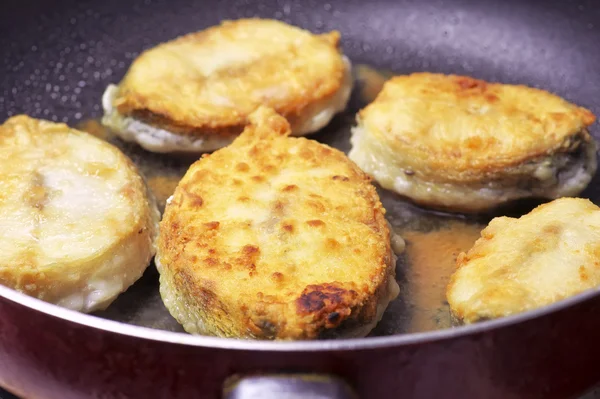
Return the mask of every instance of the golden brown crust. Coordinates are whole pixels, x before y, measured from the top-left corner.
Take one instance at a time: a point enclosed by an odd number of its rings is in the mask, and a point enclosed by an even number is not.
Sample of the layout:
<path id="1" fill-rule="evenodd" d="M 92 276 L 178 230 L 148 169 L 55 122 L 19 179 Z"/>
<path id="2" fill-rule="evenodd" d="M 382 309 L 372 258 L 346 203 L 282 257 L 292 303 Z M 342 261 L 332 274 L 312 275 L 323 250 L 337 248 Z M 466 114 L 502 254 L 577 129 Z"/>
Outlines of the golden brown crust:
<path id="1" fill-rule="evenodd" d="M 114 105 L 121 114 L 133 117 L 175 133 L 194 136 L 215 135 L 227 137 L 239 134 L 247 123 L 248 115 L 262 104 L 270 106 L 290 120 L 292 124 L 311 104 L 334 96 L 344 82 L 345 67 L 339 47 L 339 32 L 317 35 L 274 20 L 258 19 L 242 19 L 235 21 L 225 21 L 220 25 L 164 43 L 142 53 L 133 63 L 120 85 Z"/>
<path id="2" fill-rule="evenodd" d="M 506 316 L 537 308 L 557 301 L 598 286 L 600 282 L 600 209 L 588 200 L 577 198 L 562 198 L 540 206 L 518 219 L 504 217 L 494 218 L 481 233 L 481 237 L 467 253 L 461 253 L 456 260 L 457 269 L 451 278 L 447 291 L 447 298 L 454 316 L 459 320 L 466 323 Z"/>
<path id="3" fill-rule="evenodd" d="M 76 310 L 87 312 L 104 308 L 141 276 L 154 254 L 159 213 L 135 165 L 118 149 L 106 142 L 63 124 L 34 119 L 24 115 L 9 118 L 0 128 L 0 225 L 4 229 L 0 241 L 0 283 L 37 298 Z"/>
<path id="4" fill-rule="evenodd" d="M 368 177 L 339 151 L 310 140 L 288 137 L 290 128 L 286 120 L 269 109 L 261 108 L 250 117 L 251 123 L 232 145 L 203 158 L 192 165 L 178 186 L 163 218 L 157 259 L 161 273 L 161 292 L 168 308 L 189 332 L 259 339 L 311 339 L 335 335 L 376 321 L 378 305 L 388 293 L 388 282 L 394 278 L 394 258 L 390 246 L 390 234 L 378 196 Z"/>
<path id="5" fill-rule="evenodd" d="M 589 110 L 579 107 L 545 91 L 524 86 L 490 83 L 464 76 L 423 73 L 409 75 L 395 77 L 386 82 L 376 100 L 359 113 L 359 121 L 363 128 L 378 140 L 391 148 L 397 155 L 397 163 L 430 181 L 454 183 L 473 183 L 501 178 L 513 168 L 533 160 L 538 161 L 551 154 L 572 151 L 573 141 L 586 143 L 592 140 L 586 129 L 596 118 Z"/>

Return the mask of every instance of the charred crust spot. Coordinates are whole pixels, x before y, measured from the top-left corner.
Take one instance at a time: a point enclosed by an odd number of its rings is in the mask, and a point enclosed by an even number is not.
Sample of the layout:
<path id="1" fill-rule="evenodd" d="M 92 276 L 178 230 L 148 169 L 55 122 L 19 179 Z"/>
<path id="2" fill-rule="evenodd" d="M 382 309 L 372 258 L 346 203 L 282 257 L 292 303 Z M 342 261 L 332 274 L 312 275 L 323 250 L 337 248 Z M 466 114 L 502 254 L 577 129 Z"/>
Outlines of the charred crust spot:
<path id="1" fill-rule="evenodd" d="M 238 199 L 239 202 L 246 202 L 250 201 L 250 198 L 247 196 L 240 196 Z"/>
<path id="2" fill-rule="evenodd" d="M 217 259 L 209 257 L 208 257 L 204 259 L 204 264 L 209 267 L 213 267 L 218 265 L 218 263 L 219 263 Z"/>
<path id="3" fill-rule="evenodd" d="M 552 224 L 551 224 L 543 227 L 543 232 L 549 234 L 553 235 L 557 235 L 561 233 L 562 229 L 560 225 Z"/>
<path id="4" fill-rule="evenodd" d="M 289 192 L 298 190 L 298 186 L 291 184 L 293 185 L 288 185 L 283 188 L 282 191 L 285 192 Z"/>
<path id="5" fill-rule="evenodd" d="M 216 250 L 214 248 L 210 248 L 209 250 L 208 248 L 208 252 L 210 255 L 214 255 L 216 252 Z"/>
<path id="6" fill-rule="evenodd" d="M 489 93 L 485 95 L 485 99 L 490 103 L 494 103 L 498 101 L 500 99 L 497 96 L 491 93 Z"/>
<path id="7" fill-rule="evenodd" d="M 487 85 L 486 82 L 468 77 L 457 77 L 456 79 L 456 83 L 458 84 L 461 89 L 466 90 L 478 88 L 477 89 L 485 90 Z"/>
<path id="8" fill-rule="evenodd" d="M 183 270 L 179 270 L 175 275 L 177 286 L 181 287 L 195 297 L 201 304 L 205 308 L 213 308 L 217 302 L 217 298 L 213 291 L 215 283 L 209 280 L 203 280 L 198 284 L 193 277 Z"/>
<path id="9" fill-rule="evenodd" d="M 341 245 L 336 239 L 332 238 L 326 238 L 325 241 L 325 245 L 327 249 L 332 250 L 340 249 Z"/>
<path id="10" fill-rule="evenodd" d="M 197 194 L 187 191 L 184 190 L 184 195 L 188 204 L 193 207 L 201 207 L 203 204 L 203 200 L 201 196 Z"/>
<path id="11" fill-rule="evenodd" d="M 260 150 L 256 144 L 249 149 L 248 154 L 253 157 L 254 157 L 260 154 Z"/>
<path id="12" fill-rule="evenodd" d="M 588 274 L 584 266 L 580 266 L 579 269 L 579 274 L 581 281 L 587 281 L 589 278 Z"/>
<path id="13" fill-rule="evenodd" d="M 251 177 L 251 179 L 255 182 L 260 183 L 265 181 L 265 177 L 260 175 L 256 175 Z"/>
<path id="14" fill-rule="evenodd" d="M 328 156 L 332 154 L 332 150 L 330 148 L 326 147 L 321 147 L 321 149 L 320 151 L 322 156 Z"/>
<path id="15" fill-rule="evenodd" d="M 214 221 L 210 222 L 204 223 L 205 228 L 209 230 L 215 230 L 219 228 L 220 224 L 218 221 Z"/>
<path id="16" fill-rule="evenodd" d="M 334 293 L 327 294 L 322 292 L 317 291 L 313 291 L 308 293 L 303 293 L 301 297 L 297 300 L 297 305 L 301 313 L 310 313 L 318 311 L 322 309 L 326 306 L 326 299 L 330 302 L 339 302 L 342 300 Z"/>
<path id="17" fill-rule="evenodd" d="M 205 308 L 211 308 L 215 307 L 215 303 L 217 303 L 217 299 L 215 294 L 211 290 L 207 288 L 202 287 L 198 289 L 197 289 L 195 293 L 197 295 L 195 295 L 203 306 Z"/>
<path id="18" fill-rule="evenodd" d="M 254 256 L 259 254 L 260 250 L 257 246 L 251 245 L 245 245 L 242 249 L 243 254 L 249 256 Z"/>
<path id="19" fill-rule="evenodd" d="M 246 172 L 249 170 L 249 166 L 248 164 L 244 162 L 241 162 L 236 165 L 236 170 L 240 172 Z"/>
<path id="20" fill-rule="evenodd" d="M 345 181 L 343 182 L 349 181 L 349 177 L 345 176 L 335 175 L 331 178 L 334 180 Z"/>
<path id="21" fill-rule="evenodd" d="M 469 262 L 469 258 L 467 254 L 463 252 L 462 252 L 460 253 L 459 253 L 456 259 L 456 263 L 457 267 L 459 267 L 464 265 Z"/>
<path id="22" fill-rule="evenodd" d="M 192 176 L 191 181 L 195 182 L 199 182 L 203 180 L 208 174 L 208 171 L 207 171 L 203 169 L 199 169 L 195 171 Z M 187 190 L 188 189 L 187 185 L 183 187 Z"/>
<path id="23" fill-rule="evenodd" d="M 268 173 L 275 171 L 277 169 L 276 166 L 268 164 L 263 167 L 263 170 Z"/>
<path id="24" fill-rule="evenodd" d="M 293 233 L 294 229 L 294 226 L 291 224 L 283 224 L 282 227 L 283 230 L 290 233 Z"/>
<path id="25" fill-rule="evenodd" d="M 278 283 L 283 281 L 284 277 L 284 276 L 282 273 L 278 272 L 274 272 L 273 274 L 272 272 L 271 278 L 274 282 L 278 282 Z"/>
<path id="26" fill-rule="evenodd" d="M 143 233 L 145 229 L 144 228 L 140 228 L 138 231 L 138 234 L 142 234 Z"/>
<path id="27" fill-rule="evenodd" d="M 301 158 L 308 159 L 312 158 L 314 155 L 312 151 L 307 148 L 303 148 L 299 151 L 299 155 Z"/>
<path id="28" fill-rule="evenodd" d="M 339 320 L 340 316 L 341 315 L 337 312 L 332 312 L 328 314 L 327 319 L 329 322 L 334 323 Z"/>
<path id="29" fill-rule="evenodd" d="M 241 186 L 243 184 L 242 180 L 238 179 L 233 179 L 232 182 L 234 186 Z"/>
<path id="30" fill-rule="evenodd" d="M 256 273 L 256 263 L 258 258 L 260 254 L 260 250 L 259 247 L 252 245 L 245 245 L 241 251 L 241 258 L 239 259 L 240 263 L 246 267 L 249 272 L 249 276 L 254 276 Z"/>
<path id="31" fill-rule="evenodd" d="M 273 338 L 277 336 L 278 331 L 277 327 L 274 323 L 269 320 L 262 319 L 254 323 L 254 325 L 259 328 L 264 338 Z"/>
<path id="32" fill-rule="evenodd" d="M 358 294 L 353 290 L 347 290 L 333 283 L 329 284 L 309 285 L 304 289 L 300 297 L 296 301 L 296 305 L 297 313 L 301 315 L 305 315 L 313 313 L 319 313 L 322 311 L 328 313 L 337 312 L 339 317 L 350 314 L 350 308 L 356 300 Z"/>
<path id="33" fill-rule="evenodd" d="M 325 223 L 321 220 L 315 219 L 317 220 L 310 220 L 306 222 L 309 226 L 314 227 L 321 227 L 325 226 Z"/>

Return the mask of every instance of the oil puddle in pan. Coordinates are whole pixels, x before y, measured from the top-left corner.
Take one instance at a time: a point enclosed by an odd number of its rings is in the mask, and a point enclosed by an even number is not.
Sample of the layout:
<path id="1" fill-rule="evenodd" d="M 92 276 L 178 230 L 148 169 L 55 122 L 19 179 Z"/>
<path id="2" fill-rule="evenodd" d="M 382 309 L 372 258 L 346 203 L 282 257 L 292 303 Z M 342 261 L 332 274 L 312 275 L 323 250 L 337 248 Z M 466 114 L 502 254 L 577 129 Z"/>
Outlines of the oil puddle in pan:
<path id="1" fill-rule="evenodd" d="M 457 254 L 470 248 L 485 225 L 479 221 L 461 216 L 429 212 L 415 206 L 391 192 L 378 188 L 381 200 L 387 211 L 386 215 L 395 232 L 404 237 L 407 243 L 405 252 L 399 257 L 397 265 L 397 279 L 401 288 L 400 296 L 389 305 L 382 320 L 372 332 L 372 336 L 389 335 L 433 330 L 450 327 L 450 318 L 445 296 L 446 284 L 453 271 Z M 162 212 L 166 200 L 173 192 L 178 182 L 195 159 L 172 155 L 150 153 L 131 143 L 127 143 L 115 137 L 96 120 L 81 122 L 78 128 L 110 142 L 117 146 L 133 160 L 145 177 L 158 202 Z M 97 316 L 131 324 L 171 331 L 183 331 L 182 327 L 171 317 L 161 301 L 158 286 L 158 273 L 152 264 L 142 278 L 117 299 L 106 311 L 96 312 Z M 311 138 L 346 152 L 350 149 L 350 127 L 354 125 L 356 112 L 375 99 L 385 81 L 393 74 L 364 65 L 357 65 L 354 69 L 356 86 L 347 111 L 335 117 L 329 125 Z"/>
<path id="2" fill-rule="evenodd" d="M 428 232 L 406 231 L 403 235 L 407 243 L 406 255 L 408 267 L 407 274 L 407 280 L 411 282 L 406 293 L 413 306 L 413 316 L 405 332 L 412 332 L 427 331 L 451 326 L 450 314 L 446 301 L 446 287 L 455 268 L 455 260 L 459 253 L 470 249 L 478 238 L 483 227 L 477 224 L 469 224 L 459 221 L 452 221 L 437 230 Z"/>
<path id="3" fill-rule="evenodd" d="M 382 319 L 370 335 L 377 336 L 430 331 L 452 327 L 449 309 L 446 299 L 446 286 L 455 268 L 456 257 L 461 252 L 469 250 L 480 235 L 480 231 L 485 227 L 485 221 L 460 215 L 453 215 L 428 211 L 417 207 L 393 193 L 379 188 L 380 198 L 387 211 L 386 216 L 396 233 L 402 236 L 406 243 L 406 250 L 399 256 L 396 269 L 396 277 L 401 289 L 399 297 L 389 305 Z"/>

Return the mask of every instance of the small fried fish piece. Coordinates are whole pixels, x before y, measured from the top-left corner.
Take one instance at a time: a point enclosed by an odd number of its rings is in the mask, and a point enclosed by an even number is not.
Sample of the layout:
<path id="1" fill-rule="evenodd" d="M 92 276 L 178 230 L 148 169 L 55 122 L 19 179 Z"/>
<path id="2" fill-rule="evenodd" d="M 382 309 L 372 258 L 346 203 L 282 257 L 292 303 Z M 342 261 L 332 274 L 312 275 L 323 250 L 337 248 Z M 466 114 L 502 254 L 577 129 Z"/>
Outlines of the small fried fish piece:
<path id="1" fill-rule="evenodd" d="M 451 278 L 447 291 L 447 297 L 452 313 L 456 319 L 464 323 L 469 323 L 511 315 L 544 306 L 600 285 L 600 208 L 586 199 L 574 198 L 562 198 L 540 206 L 518 219 L 504 217 L 494 218 L 481 233 L 481 237 L 467 253 L 461 253 L 457 259 L 457 269 Z"/>
<path id="2" fill-rule="evenodd" d="M 575 196 L 588 185 L 597 168 L 596 146 L 587 129 L 596 118 L 589 110 L 574 105 L 551 93 L 529 87 L 486 82 L 468 77 L 427 73 L 416 73 L 389 79 L 375 100 L 358 114 L 358 126 L 353 129 L 352 146 L 349 157 L 384 187 L 427 207 L 458 212 L 478 212 L 487 211 L 512 200 L 531 197 L 553 199 L 565 196 Z"/>
<path id="3" fill-rule="evenodd" d="M 270 339 L 285 340 L 364 336 L 376 325 L 389 302 L 398 295 L 399 288 L 395 280 L 395 257 L 390 245 L 390 233 L 379 198 L 368 177 L 341 152 L 312 140 L 290 137 L 290 127 L 287 121 L 270 109 L 262 107 L 251 115 L 248 127 L 231 145 L 199 160 L 190 167 L 168 204 L 161 225 L 156 262 L 160 272 L 160 292 L 167 308 L 189 333 L 253 339 Z"/>
<path id="4" fill-rule="evenodd" d="M 34 119 L 24 115 L 9 118 L 0 128 L 0 252 L 0 283 L 26 294 L 60 306 L 83 312 L 103 310 L 142 275 L 154 254 L 160 216 L 155 204 L 135 166 L 124 154 L 111 144 L 62 124 Z"/>
<path id="5" fill-rule="evenodd" d="M 279 21 L 264 19 L 243 19 L 234 21 L 226 21 L 219 25 L 166 42 L 144 52 L 134 61 L 126 75 L 118 86 L 110 85 L 103 96 L 104 117 L 102 122 L 128 141 L 135 141 L 148 150 L 156 152 L 208 152 L 230 144 L 248 122 L 248 116 L 261 105 L 271 106 L 291 122 L 293 135 L 305 135 L 316 131 L 327 125 L 334 115 L 346 107 L 352 87 L 350 62 L 342 53 L 339 46 L 340 36 L 336 30 L 319 36 Z"/>

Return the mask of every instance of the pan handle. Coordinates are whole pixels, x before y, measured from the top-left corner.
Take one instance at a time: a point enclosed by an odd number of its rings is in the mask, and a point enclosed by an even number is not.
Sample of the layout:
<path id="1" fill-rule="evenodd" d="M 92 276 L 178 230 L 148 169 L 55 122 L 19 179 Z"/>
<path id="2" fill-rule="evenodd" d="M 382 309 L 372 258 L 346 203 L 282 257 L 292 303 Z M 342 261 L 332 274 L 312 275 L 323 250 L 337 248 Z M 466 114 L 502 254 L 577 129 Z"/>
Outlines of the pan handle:
<path id="1" fill-rule="evenodd" d="M 235 376 L 227 380 L 225 384 L 223 399 L 357 399 L 358 397 L 346 383 L 337 377 L 326 375 L 304 374 L 269 374 L 267 375 L 241 376 Z"/>

